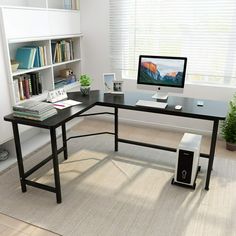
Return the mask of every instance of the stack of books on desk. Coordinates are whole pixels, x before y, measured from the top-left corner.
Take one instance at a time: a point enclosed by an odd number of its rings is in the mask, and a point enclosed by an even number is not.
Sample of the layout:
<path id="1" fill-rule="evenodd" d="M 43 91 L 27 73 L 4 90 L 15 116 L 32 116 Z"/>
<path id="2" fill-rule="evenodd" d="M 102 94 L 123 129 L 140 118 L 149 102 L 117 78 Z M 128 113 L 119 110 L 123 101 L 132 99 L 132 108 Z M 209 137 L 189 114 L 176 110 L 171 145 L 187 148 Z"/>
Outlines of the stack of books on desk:
<path id="1" fill-rule="evenodd" d="M 33 120 L 42 121 L 56 114 L 57 114 L 57 110 L 54 108 L 52 104 L 44 102 L 34 101 L 26 101 L 26 102 L 13 106 L 13 116 L 21 118 L 24 118 Z"/>

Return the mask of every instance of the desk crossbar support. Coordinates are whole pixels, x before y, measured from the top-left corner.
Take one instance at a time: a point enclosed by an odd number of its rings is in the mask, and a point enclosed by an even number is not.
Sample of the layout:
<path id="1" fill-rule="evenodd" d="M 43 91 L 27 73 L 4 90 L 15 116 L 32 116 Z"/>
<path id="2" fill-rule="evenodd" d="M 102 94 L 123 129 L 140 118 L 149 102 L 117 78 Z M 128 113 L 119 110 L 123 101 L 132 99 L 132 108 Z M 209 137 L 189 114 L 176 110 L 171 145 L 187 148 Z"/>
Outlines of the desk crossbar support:
<path id="1" fill-rule="evenodd" d="M 56 193 L 56 189 L 57 188 L 53 187 L 39 183 L 34 181 L 28 180 L 26 179 L 25 181 L 27 185 L 31 185 L 30 186 L 42 189 L 48 191 L 55 193 Z"/>
<path id="2" fill-rule="evenodd" d="M 52 160 L 53 156 L 52 158 L 52 155 L 49 156 L 40 162 L 32 168 L 29 170 L 25 172 L 24 177 L 26 178 L 28 177 L 40 168 L 51 160 Z M 61 148 L 57 151 L 57 154 L 62 153 L 60 152 L 64 151 L 64 148 L 63 147 Z"/>
<path id="3" fill-rule="evenodd" d="M 177 150 L 176 148 L 172 148 L 164 146 L 153 144 L 146 143 L 142 142 L 132 141 L 133 140 L 123 139 L 119 138 L 118 141 L 124 143 L 135 145 L 147 147 L 155 149 L 158 149 L 172 152 L 176 152 Z M 209 160 L 209 154 L 201 153 L 200 152 L 200 156 L 204 158 L 208 158 Z"/>
<path id="4" fill-rule="evenodd" d="M 123 139 L 119 138 L 118 141 L 121 142 L 135 145 L 147 147 L 157 149 L 165 150 L 167 151 L 176 152 L 177 150 L 176 148 L 172 148 L 164 146 L 159 145 L 151 144 L 140 142 L 130 140 L 126 139 Z"/>
<path id="5" fill-rule="evenodd" d="M 110 132 L 97 132 L 99 133 L 94 133 L 82 135 L 72 136 L 67 139 L 68 142 L 70 139 L 85 137 L 94 136 L 98 135 L 109 134 L 114 135 L 114 133 Z"/>
<path id="6" fill-rule="evenodd" d="M 83 114 L 78 115 L 78 117 L 92 116 L 97 115 L 106 115 L 104 114 L 112 115 L 116 115 L 114 113 L 108 112 L 97 112 L 99 113 L 95 113 Z"/>

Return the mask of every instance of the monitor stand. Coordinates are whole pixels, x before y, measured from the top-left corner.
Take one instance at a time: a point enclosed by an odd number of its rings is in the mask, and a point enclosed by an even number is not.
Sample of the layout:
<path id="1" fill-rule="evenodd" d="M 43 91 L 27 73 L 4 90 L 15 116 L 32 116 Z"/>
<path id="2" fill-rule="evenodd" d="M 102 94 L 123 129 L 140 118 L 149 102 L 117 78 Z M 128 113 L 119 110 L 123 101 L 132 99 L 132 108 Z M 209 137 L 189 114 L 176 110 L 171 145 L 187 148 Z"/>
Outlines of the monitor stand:
<path id="1" fill-rule="evenodd" d="M 168 93 L 164 93 L 159 92 L 155 93 L 152 97 L 152 98 L 157 100 L 158 101 L 165 102 L 168 98 Z"/>

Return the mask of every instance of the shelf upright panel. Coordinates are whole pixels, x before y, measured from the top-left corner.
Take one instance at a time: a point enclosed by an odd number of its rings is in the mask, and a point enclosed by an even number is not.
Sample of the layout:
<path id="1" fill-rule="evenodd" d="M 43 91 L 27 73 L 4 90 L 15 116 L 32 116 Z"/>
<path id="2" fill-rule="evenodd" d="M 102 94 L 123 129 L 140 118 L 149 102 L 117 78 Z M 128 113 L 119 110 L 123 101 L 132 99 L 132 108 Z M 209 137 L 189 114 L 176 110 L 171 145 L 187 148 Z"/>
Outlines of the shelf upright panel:
<path id="1" fill-rule="evenodd" d="M 3 45 L 4 51 L 5 61 L 5 65 L 7 69 L 7 74 L 9 87 L 10 99 L 12 104 L 16 104 L 15 103 L 16 100 L 14 91 L 13 86 L 9 86 L 13 83 L 13 80 L 11 72 L 10 52 L 9 48 L 8 39 L 6 32 L 6 27 L 4 23 L 4 8 L 0 8 L 0 12 L 1 22 L 0 20 L 1 28 L 2 32 L 1 32 L 3 37 L 2 38 L 4 46 Z"/>

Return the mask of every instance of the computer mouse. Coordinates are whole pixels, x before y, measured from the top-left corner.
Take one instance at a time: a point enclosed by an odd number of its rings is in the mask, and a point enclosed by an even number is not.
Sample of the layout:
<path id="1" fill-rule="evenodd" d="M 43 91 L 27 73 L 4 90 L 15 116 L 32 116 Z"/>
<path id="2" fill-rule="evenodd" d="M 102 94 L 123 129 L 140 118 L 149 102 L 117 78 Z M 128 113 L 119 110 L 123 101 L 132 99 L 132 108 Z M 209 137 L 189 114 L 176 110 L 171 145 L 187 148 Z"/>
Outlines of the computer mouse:
<path id="1" fill-rule="evenodd" d="M 182 106 L 181 105 L 177 105 L 176 104 L 175 109 L 178 110 L 182 109 Z"/>

